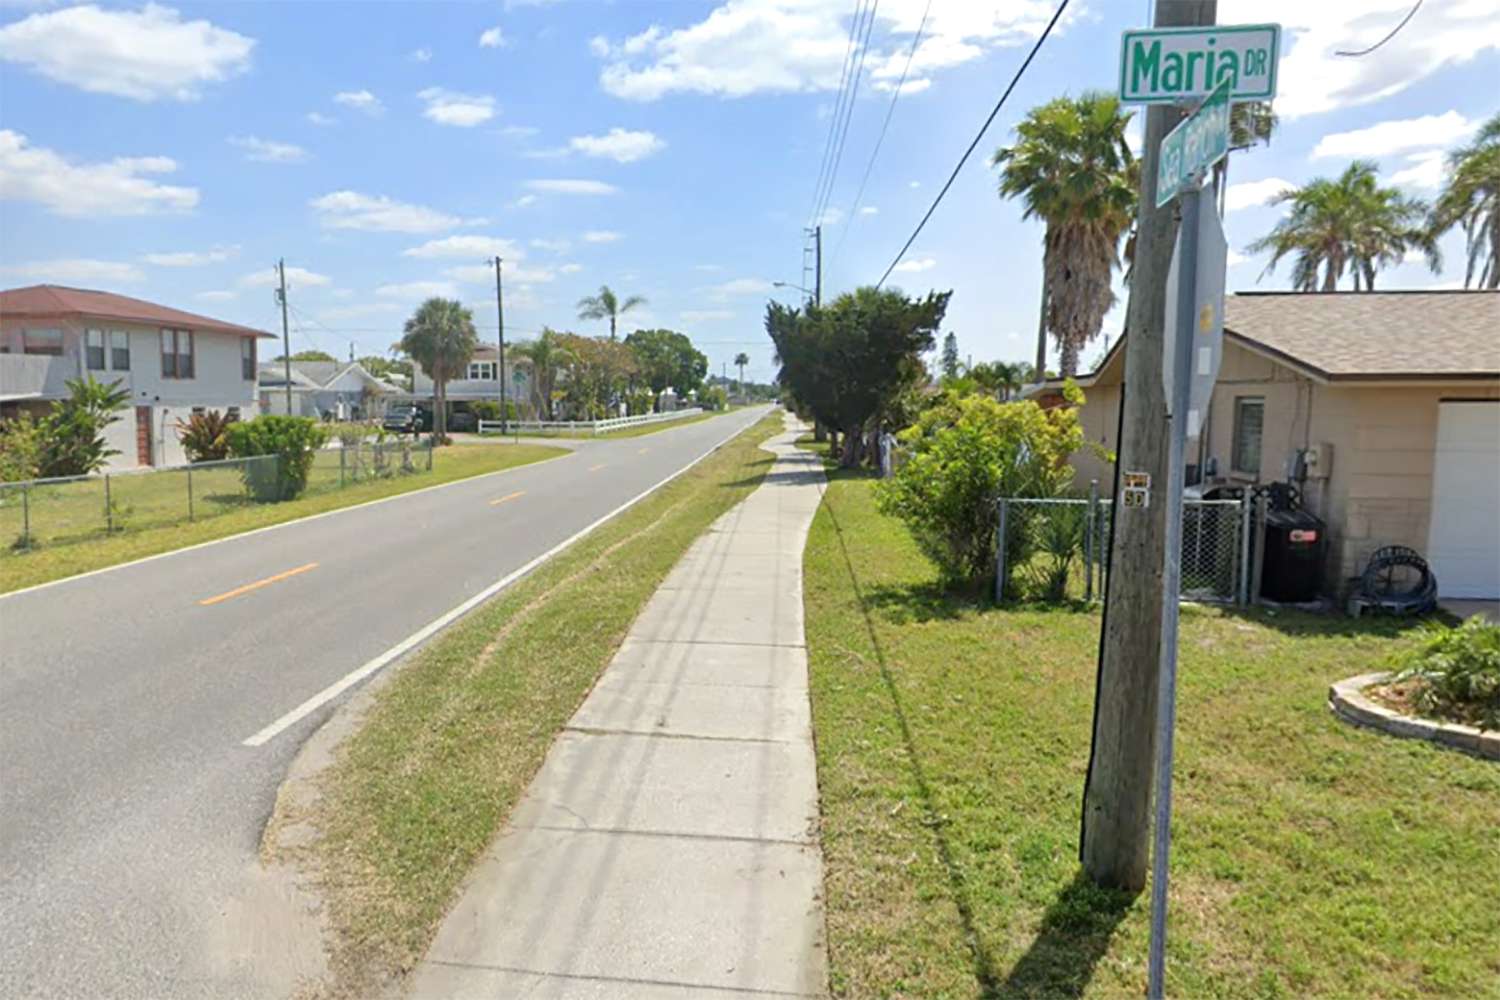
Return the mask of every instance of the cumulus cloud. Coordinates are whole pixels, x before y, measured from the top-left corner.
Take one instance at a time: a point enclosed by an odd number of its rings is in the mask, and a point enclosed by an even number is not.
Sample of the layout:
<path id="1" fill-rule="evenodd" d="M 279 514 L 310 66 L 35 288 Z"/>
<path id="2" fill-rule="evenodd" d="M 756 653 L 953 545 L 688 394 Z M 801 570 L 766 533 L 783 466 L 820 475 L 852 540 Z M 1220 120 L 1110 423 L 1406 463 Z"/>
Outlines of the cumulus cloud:
<path id="1" fill-rule="evenodd" d="M 504 278 L 507 284 L 524 285 L 554 281 L 556 274 L 548 268 L 532 267 L 507 263 L 504 268 Z M 447 277 L 468 284 L 480 284 L 493 288 L 494 272 L 492 265 L 467 265 L 449 268 L 444 272 Z"/>
<path id="2" fill-rule="evenodd" d="M 612 185 L 601 181 L 584 179 L 535 179 L 524 182 L 529 189 L 540 192 L 573 195 L 607 195 L 617 193 L 619 189 Z"/>
<path id="3" fill-rule="evenodd" d="M 617 127 L 610 129 L 605 135 L 585 135 L 573 137 L 569 142 L 570 150 L 589 156 L 613 159 L 621 163 L 631 163 L 645 158 L 665 148 L 666 143 L 650 131 L 632 131 Z"/>
<path id="4" fill-rule="evenodd" d="M 145 262 L 155 266 L 166 267 L 194 267 L 223 262 L 232 259 L 238 255 L 240 249 L 238 245 L 221 246 L 205 251 L 179 251 L 144 254 L 142 258 Z"/>
<path id="5" fill-rule="evenodd" d="M 325 275 L 295 266 L 283 268 L 287 284 L 305 287 L 326 286 L 331 284 L 332 279 Z M 279 277 L 276 268 L 267 267 L 242 276 L 237 283 L 242 287 L 249 288 L 272 287 L 278 285 Z"/>
<path id="6" fill-rule="evenodd" d="M 311 200 L 310 204 L 325 228 L 399 232 L 421 234 L 451 229 L 463 224 L 465 220 L 425 207 L 396 201 L 384 196 L 374 196 L 342 189 Z"/>
<path id="7" fill-rule="evenodd" d="M 501 27 L 495 26 L 481 32 L 478 41 L 479 47 L 492 48 L 500 48 L 508 43 L 504 36 Z"/>
<path id="8" fill-rule="evenodd" d="M 558 268 L 559 273 L 564 274 L 572 274 L 577 273 L 583 270 L 582 266 L 574 262 L 570 262 L 562 265 Z"/>
<path id="9" fill-rule="evenodd" d="M 1326 157 L 1350 158 L 1381 157 L 1426 148 L 1453 145 L 1466 138 L 1478 128 L 1479 122 L 1467 119 L 1457 111 L 1451 110 L 1440 115 L 1427 115 L 1409 119 L 1389 120 L 1361 129 L 1324 135 L 1319 141 L 1311 154 L 1313 158 Z"/>
<path id="10" fill-rule="evenodd" d="M 403 250 L 403 256 L 422 258 L 483 258 L 488 257 L 517 258 L 522 255 L 515 243 L 508 239 L 476 235 L 457 235 L 431 241 Z"/>
<path id="11" fill-rule="evenodd" d="M 919 273 L 929 271 L 938 265 L 936 259 L 929 257 L 904 260 L 895 266 L 894 271 L 905 273 Z"/>
<path id="12" fill-rule="evenodd" d="M 622 234 L 616 231 L 608 230 L 591 230 L 583 233 L 581 238 L 584 242 L 592 244 L 603 244 L 615 242 L 623 238 Z"/>
<path id="13" fill-rule="evenodd" d="M 336 124 L 336 119 L 316 111 L 312 111 L 305 114 L 305 119 L 310 123 L 315 125 L 324 127 Z"/>
<path id="14" fill-rule="evenodd" d="M 425 47 L 421 47 L 412 51 L 409 57 L 414 61 L 421 63 L 425 63 L 430 61 L 432 57 L 432 49 Z"/>
<path id="15" fill-rule="evenodd" d="M 440 124 L 459 127 L 473 127 L 491 119 L 495 113 L 495 100 L 492 96 L 465 94 L 431 86 L 416 95 L 426 104 L 422 116 Z"/>
<path id="16" fill-rule="evenodd" d="M 1225 212 L 1232 212 L 1255 206 L 1266 204 L 1283 191 L 1296 187 L 1293 183 L 1280 178 L 1272 177 L 1254 181 L 1231 183 L 1225 195 Z"/>
<path id="17" fill-rule="evenodd" d="M 195 293 L 194 298 L 205 301 L 216 302 L 230 301 L 238 298 L 238 292 L 233 290 L 206 290 Z"/>
<path id="18" fill-rule="evenodd" d="M 429 280 L 387 284 L 379 286 L 373 291 L 375 295 L 382 298 L 400 300 L 421 300 L 433 297 L 457 298 L 457 286 L 452 281 L 433 281 Z"/>
<path id="19" fill-rule="evenodd" d="M 867 205 L 862 207 L 858 210 L 860 215 L 868 216 L 878 214 L 879 210 L 876 206 Z"/>
<path id="20" fill-rule="evenodd" d="M 1447 152 L 1441 148 L 1410 154 L 1406 158 L 1407 166 L 1391 174 L 1390 182 L 1396 185 L 1425 189 L 1436 189 L 1441 186 L 1446 176 L 1447 166 L 1446 162 Z"/>
<path id="21" fill-rule="evenodd" d="M 369 90 L 362 89 L 355 91 L 346 91 L 337 93 L 333 98 L 334 102 L 348 107 L 370 116 L 378 116 L 384 112 L 384 104 Z"/>
<path id="22" fill-rule="evenodd" d="M 6 274 L 43 283 L 81 284 L 94 283 L 107 284 L 135 282 L 144 279 L 144 274 L 139 267 L 129 263 L 80 258 L 68 258 L 33 262 L 3 268 Z"/>
<path id="23" fill-rule="evenodd" d="M 248 70 L 255 40 L 200 19 L 185 22 L 176 10 L 149 2 L 138 11 L 103 9 L 93 3 L 34 14 L 0 28 L 0 59 L 27 66 L 50 79 L 90 92 L 109 94 L 147 102 L 162 99 L 185 101 L 198 98 L 204 85 L 221 82 Z"/>
<path id="24" fill-rule="evenodd" d="M 253 136 L 231 136 L 228 140 L 231 144 L 245 150 L 247 160 L 258 162 L 285 164 L 303 162 L 308 155 L 305 149 L 294 144 L 263 139 Z"/>
<path id="25" fill-rule="evenodd" d="M 734 279 L 712 286 L 709 290 L 710 296 L 716 301 L 723 301 L 730 298 L 751 295 L 760 295 L 767 294 L 772 291 L 773 287 L 772 283 L 762 278 L 747 277 Z"/>
<path id="26" fill-rule="evenodd" d="M 29 144 L 24 134 L 0 128 L 0 199 L 37 202 L 56 214 L 73 217 L 130 216 L 189 210 L 198 205 L 199 193 L 195 188 L 157 183 L 151 176 L 176 172 L 177 164 L 168 157 L 123 157 L 95 164 L 72 164 L 54 150 Z"/>

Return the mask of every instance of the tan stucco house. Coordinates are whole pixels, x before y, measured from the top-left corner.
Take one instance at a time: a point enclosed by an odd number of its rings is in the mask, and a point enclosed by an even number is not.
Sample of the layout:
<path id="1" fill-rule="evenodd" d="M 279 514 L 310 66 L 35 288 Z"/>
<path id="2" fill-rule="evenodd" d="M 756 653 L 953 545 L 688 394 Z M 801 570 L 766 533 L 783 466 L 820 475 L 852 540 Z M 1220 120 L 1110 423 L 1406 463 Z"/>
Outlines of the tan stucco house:
<path id="1" fill-rule="evenodd" d="M 1226 301 L 1223 361 L 1201 434 L 1188 444 L 1189 482 L 1204 486 L 1290 481 L 1300 484 L 1306 508 L 1326 521 L 1329 541 L 1325 589 L 1338 594 L 1381 545 L 1404 544 L 1423 554 L 1433 566 L 1442 597 L 1500 599 L 1500 291 L 1396 291 L 1315 293 L 1259 292 L 1231 294 Z M 1077 380 L 1087 397 L 1080 416 L 1088 439 L 1114 453 L 1125 355 L 1122 336 L 1095 371 Z M 1095 478 L 1106 495 L 1112 486 L 1113 468 L 1088 452 L 1073 458 L 1082 483 Z"/>

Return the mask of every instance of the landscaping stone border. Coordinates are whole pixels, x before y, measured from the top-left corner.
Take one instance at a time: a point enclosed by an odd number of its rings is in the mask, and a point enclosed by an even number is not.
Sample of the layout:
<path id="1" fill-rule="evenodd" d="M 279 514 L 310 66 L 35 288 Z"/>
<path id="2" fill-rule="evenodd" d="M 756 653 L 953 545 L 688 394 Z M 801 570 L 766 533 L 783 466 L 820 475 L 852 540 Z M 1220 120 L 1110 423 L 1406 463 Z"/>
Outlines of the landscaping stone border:
<path id="1" fill-rule="evenodd" d="M 1420 739 L 1440 744 L 1492 760 L 1500 761 L 1500 732 L 1487 732 L 1462 724 L 1440 722 L 1403 715 L 1378 704 L 1363 693 L 1365 688 L 1389 680 L 1393 674 L 1386 672 L 1374 672 L 1356 676 L 1331 684 L 1329 691 L 1329 707 L 1340 718 L 1352 724 L 1378 729 L 1400 737 Z"/>

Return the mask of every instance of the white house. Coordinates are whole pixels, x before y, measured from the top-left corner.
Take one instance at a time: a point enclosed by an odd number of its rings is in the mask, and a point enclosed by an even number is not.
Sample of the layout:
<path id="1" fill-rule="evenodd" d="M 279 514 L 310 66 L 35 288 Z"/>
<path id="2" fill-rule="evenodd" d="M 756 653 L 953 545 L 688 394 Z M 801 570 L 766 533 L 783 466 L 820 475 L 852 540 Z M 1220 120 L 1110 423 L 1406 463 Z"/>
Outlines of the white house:
<path id="1" fill-rule="evenodd" d="M 476 350 L 461 378 L 452 379 L 447 383 L 446 395 L 450 403 L 469 403 L 484 400 L 499 402 L 501 397 L 497 346 L 482 343 Z M 507 380 L 506 399 L 524 413 L 535 413 L 538 403 L 533 397 L 532 365 L 529 359 L 513 354 L 508 347 L 505 359 Z M 413 386 L 410 396 L 420 400 L 433 400 L 435 389 L 433 381 L 420 364 L 413 364 Z"/>
<path id="2" fill-rule="evenodd" d="M 131 410 L 108 428 L 109 445 L 120 452 L 110 460 L 111 468 L 181 464 L 186 461 L 175 426 L 196 411 L 217 410 L 247 417 L 255 415 L 258 342 L 267 332 L 112 293 L 48 285 L 0 291 L 0 417 L 44 412 L 51 401 L 67 397 L 67 379 L 90 376 L 101 382 L 119 382 L 131 395 Z"/>
<path id="3" fill-rule="evenodd" d="M 294 361 L 290 362 L 291 376 L 291 410 L 294 415 L 342 420 L 358 420 L 382 416 L 389 400 L 402 393 L 401 389 L 374 376 L 357 361 Z M 260 412 L 279 414 L 287 413 L 286 362 L 271 361 L 261 365 L 258 374 Z"/>

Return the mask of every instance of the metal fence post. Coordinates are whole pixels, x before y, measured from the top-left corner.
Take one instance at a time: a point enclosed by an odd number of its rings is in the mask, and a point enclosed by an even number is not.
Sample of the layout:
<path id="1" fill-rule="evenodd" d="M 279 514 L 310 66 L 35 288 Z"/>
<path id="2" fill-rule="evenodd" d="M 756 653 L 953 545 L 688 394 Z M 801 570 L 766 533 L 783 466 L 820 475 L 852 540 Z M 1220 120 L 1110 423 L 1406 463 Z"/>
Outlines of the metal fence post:
<path id="1" fill-rule="evenodd" d="M 346 446 L 342 441 L 339 448 L 340 462 L 339 472 L 340 474 L 339 481 L 339 486 L 341 490 L 345 485 L 345 476 Z"/>
<path id="2" fill-rule="evenodd" d="M 105 506 L 107 534 L 113 532 L 113 523 L 110 479 L 109 474 L 104 474 Z"/>
<path id="3" fill-rule="evenodd" d="M 1237 604 L 1243 607 L 1249 604 L 1250 547 L 1252 520 L 1251 516 L 1252 502 L 1247 492 L 1241 497 L 1240 514 L 1240 546 L 1238 572 Z"/>
<path id="4" fill-rule="evenodd" d="M 29 485 L 22 485 L 23 526 L 22 539 L 24 547 L 29 549 L 31 546 L 29 526 Z"/>
<path id="5" fill-rule="evenodd" d="M 1267 500 L 1263 493 L 1255 497 L 1252 524 L 1255 536 L 1262 543 L 1251 547 L 1251 559 L 1250 592 L 1246 601 L 1253 606 L 1260 593 L 1263 565 Z"/>
<path id="6" fill-rule="evenodd" d="M 194 521 L 194 511 L 192 481 L 192 469 L 190 464 L 186 469 L 187 485 L 187 490 L 188 512 L 190 522 Z"/>
<path id="7" fill-rule="evenodd" d="M 1084 547 L 1085 563 L 1085 601 L 1093 600 L 1095 523 L 1098 494 L 1098 479 L 1091 479 L 1085 522 L 1085 543 Z"/>
<path id="8" fill-rule="evenodd" d="M 997 505 L 997 528 L 995 598 L 996 605 L 1003 603 L 1006 574 L 1006 540 L 1007 518 L 1007 502 L 1005 498 L 999 498 Z"/>

